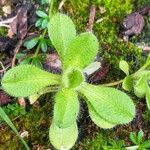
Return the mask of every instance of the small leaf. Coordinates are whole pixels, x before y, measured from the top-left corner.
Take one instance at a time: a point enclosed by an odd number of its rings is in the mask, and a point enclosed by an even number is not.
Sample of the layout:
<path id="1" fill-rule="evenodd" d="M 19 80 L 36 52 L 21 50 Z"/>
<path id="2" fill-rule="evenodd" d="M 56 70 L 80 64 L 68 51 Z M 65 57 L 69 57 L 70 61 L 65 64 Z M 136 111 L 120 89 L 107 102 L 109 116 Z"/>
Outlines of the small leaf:
<path id="1" fill-rule="evenodd" d="M 64 62 L 64 68 L 66 68 L 70 66 L 71 65 L 80 68 L 84 68 L 88 66 L 94 59 L 98 51 L 99 47 L 98 41 L 94 34 L 93 34 L 90 32 L 85 32 L 76 37 L 74 41 L 72 41 L 68 48 L 66 52 L 65 58 L 63 64 Z"/>
<path id="2" fill-rule="evenodd" d="M 141 130 L 140 130 L 137 135 L 137 140 L 139 144 L 142 142 L 142 139 L 144 135 L 144 132 Z"/>
<path id="3" fill-rule="evenodd" d="M 33 49 L 31 48 L 36 47 L 34 46 L 38 43 L 39 39 L 40 38 L 34 38 L 30 40 L 25 42 L 24 45 L 26 47 L 28 48 L 26 49 Z"/>
<path id="4" fill-rule="evenodd" d="M 133 80 L 132 76 L 129 75 L 125 77 L 122 84 L 122 88 L 127 91 L 131 91 L 133 87 Z"/>
<path id="5" fill-rule="evenodd" d="M 41 69 L 43 68 L 41 61 L 38 57 L 33 57 L 32 61 L 32 65 L 33 65 Z"/>
<path id="6" fill-rule="evenodd" d="M 140 143 L 137 142 L 137 138 L 136 133 L 130 133 L 130 138 L 133 143 L 138 145 Z"/>
<path id="7" fill-rule="evenodd" d="M 50 0 L 42 0 L 41 3 L 42 4 L 47 4 L 52 1 Z"/>
<path id="8" fill-rule="evenodd" d="M 43 19 L 41 26 L 43 30 L 45 28 L 48 26 L 48 22 L 49 22 L 48 18 L 47 18 Z"/>
<path id="9" fill-rule="evenodd" d="M 45 40 L 42 40 L 41 43 L 41 48 L 43 52 L 47 52 L 47 44 Z"/>
<path id="10" fill-rule="evenodd" d="M 149 89 L 148 85 L 148 81 L 147 74 L 144 74 L 144 75 L 140 77 L 141 78 L 137 80 L 135 85 L 134 86 L 134 92 L 136 96 L 140 98 L 145 96 L 147 92 L 148 87 Z"/>
<path id="11" fill-rule="evenodd" d="M 36 13 L 38 16 L 43 18 L 47 17 L 47 14 L 44 12 L 40 10 L 39 10 L 37 11 L 36 12 Z"/>
<path id="12" fill-rule="evenodd" d="M 129 123 L 134 118 L 135 114 L 135 107 L 132 101 L 129 96 L 122 92 L 113 88 L 104 87 L 100 87 L 88 84 L 85 83 L 81 88 L 80 91 L 87 99 L 88 101 L 92 106 L 98 115 L 101 116 L 102 119 L 107 121 L 113 124 L 122 124 Z"/>
<path id="13" fill-rule="evenodd" d="M 24 53 L 17 53 L 16 55 L 16 59 L 21 59 L 25 57 L 27 55 Z"/>
<path id="14" fill-rule="evenodd" d="M 61 14 L 57 13 L 59 14 L 54 15 L 51 19 L 49 24 L 48 29 L 49 36 L 52 42 L 52 43 L 56 49 L 59 54 L 61 58 L 62 60 L 66 52 L 66 50 L 71 42 L 73 41 L 76 35 L 76 32 L 74 24 L 72 21 L 67 15 Z"/>
<path id="15" fill-rule="evenodd" d="M 75 91 L 67 89 L 62 89 L 61 91 L 56 94 L 55 100 L 56 102 L 54 106 L 54 121 L 57 126 L 61 128 L 66 128 L 70 126 L 75 122 L 76 122 L 77 116 L 79 112 L 79 103 L 78 99 L 77 94 Z"/>
<path id="16" fill-rule="evenodd" d="M 146 102 L 147 104 L 149 110 L 150 108 L 150 88 L 148 88 L 146 94 Z"/>
<path id="17" fill-rule="evenodd" d="M 38 27 L 42 25 L 43 19 L 44 18 L 41 18 L 37 20 L 35 24 L 36 27 Z"/>
<path id="18" fill-rule="evenodd" d="M 21 60 L 20 65 L 30 64 L 32 60 L 32 58 L 30 57 L 25 58 L 22 62 Z"/>
<path id="19" fill-rule="evenodd" d="M 150 140 L 146 140 L 148 141 L 144 141 L 140 146 L 140 147 L 145 148 L 150 148 Z"/>
<path id="20" fill-rule="evenodd" d="M 119 64 L 119 68 L 127 75 L 129 75 L 129 66 L 127 62 L 123 60 L 121 60 Z"/>
<path id="21" fill-rule="evenodd" d="M 84 76 L 81 70 L 72 68 L 68 68 L 64 73 L 62 79 L 63 86 L 67 88 L 77 88 L 82 84 L 85 79 L 84 80 Z"/>
<path id="22" fill-rule="evenodd" d="M 110 122 L 109 122 L 106 120 L 105 120 L 102 118 L 101 117 L 95 110 L 94 112 L 94 108 L 91 108 L 93 107 L 89 104 L 88 103 L 89 114 L 93 122 L 98 126 L 102 128 L 109 129 L 109 128 L 113 128 L 116 124 L 114 124 Z"/>
<path id="23" fill-rule="evenodd" d="M 53 122 L 50 127 L 49 136 L 51 142 L 54 147 L 59 150 L 68 150 L 72 148 L 76 141 L 78 136 L 78 131 L 76 123 L 72 124 L 70 127 L 66 128 L 60 128 L 53 123 L 55 122 Z"/>
<path id="24" fill-rule="evenodd" d="M 11 69 L 6 73 L 2 79 L 2 86 L 4 90 L 8 93 L 13 96 L 20 97 L 24 97 L 32 95 L 36 93 L 45 87 L 51 85 L 59 84 L 60 80 L 60 76 L 58 75 L 52 74 L 42 70 L 34 66 L 30 65 L 21 65 Z"/>

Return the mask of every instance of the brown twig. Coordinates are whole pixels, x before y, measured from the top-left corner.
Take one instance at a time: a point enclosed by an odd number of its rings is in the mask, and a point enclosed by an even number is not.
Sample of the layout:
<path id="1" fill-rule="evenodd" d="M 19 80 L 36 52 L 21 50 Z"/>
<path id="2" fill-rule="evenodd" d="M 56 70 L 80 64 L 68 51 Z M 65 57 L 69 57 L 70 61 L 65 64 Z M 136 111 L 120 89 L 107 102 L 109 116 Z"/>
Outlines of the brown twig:
<path id="1" fill-rule="evenodd" d="M 14 56 L 12 60 L 12 64 L 11 67 L 14 67 L 15 66 L 16 56 L 18 53 L 21 46 L 23 42 L 22 38 L 18 43 L 14 51 Z"/>
<path id="2" fill-rule="evenodd" d="M 89 21 L 87 27 L 86 31 L 92 31 L 94 21 L 96 13 L 96 9 L 95 5 L 92 5 L 90 9 Z"/>

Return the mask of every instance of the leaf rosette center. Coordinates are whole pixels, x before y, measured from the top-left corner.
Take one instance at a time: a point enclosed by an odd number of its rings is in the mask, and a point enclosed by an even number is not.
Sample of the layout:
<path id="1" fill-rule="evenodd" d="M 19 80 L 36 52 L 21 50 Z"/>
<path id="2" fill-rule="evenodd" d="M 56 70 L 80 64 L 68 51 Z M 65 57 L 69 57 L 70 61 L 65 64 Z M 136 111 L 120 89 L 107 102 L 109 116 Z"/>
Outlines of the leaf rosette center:
<path id="1" fill-rule="evenodd" d="M 72 69 L 67 69 L 64 73 L 62 77 L 62 83 L 63 87 L 68 88 L 77 88 L 84 82 L 85 78 L 82 71 L 80 69 L 70 68 Z"/>

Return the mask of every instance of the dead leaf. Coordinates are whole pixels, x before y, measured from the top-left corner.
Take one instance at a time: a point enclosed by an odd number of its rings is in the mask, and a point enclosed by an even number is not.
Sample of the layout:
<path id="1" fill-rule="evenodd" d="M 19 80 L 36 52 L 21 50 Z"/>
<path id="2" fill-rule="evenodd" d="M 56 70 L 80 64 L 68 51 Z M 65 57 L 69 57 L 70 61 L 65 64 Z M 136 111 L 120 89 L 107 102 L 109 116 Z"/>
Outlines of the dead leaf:
<path id="1" fill-rule="evenodd" d="M 9 96 L 5 93 L 1 91 L 0 94 L 0 105 L 3 105 L 8 103 L 12 101 L 11 100 Z"/>
<path id="2" fill-rule="evenodd" d="M 25 4 L 21 6 L 18 10 L 16 16 L 13 17 L 3 21 L 0 21 L 0 26 L 4 26 L 8 28 L 10 28 L 11 31 L 9 31 L 10 37 L 12 36 L 12 33 L 17 34 L 17 37 L 20 39 L 24 39 L 25 35 L 26 37 L 28 26 L 28 12 L 32 9 L 33 5 L 29 4 Z"/>
<path id="3" fill-rule="evenodd" d="M 26 106 L 26 102 L 24 98 L 22 97 L 20 98 L 18 98 L 18 104 L 21 106 L 25 107 Z"/>
<path id="4" fill-rule="evenodd" d="M 57 53 L 51 53 L 53 54 L 48 54 L 46 60 L 44 64 L 45 69 L 53 72 L 60 73 L 61 71 L 61 62 Z"/>
<path id="5" fill-rule="evenodd" d="M 9 38 L 13 38 L 14 32 L 13 33 L 11 29 L 8 29 L 8 31 L 7 35 Z"/>
<path id="6" fill-rule="evenodd" d="M 94 21 L 96 13 L 96 9 L 95 5 L 92 5 L 90 9 L 89 21 L 87 27 L 86 31 L 92 31 Z"/>
<path id="7" fill-rule="evenodd" d="M 11 6 L 9 5 L 5 6 L 2 8 L 2 9 L 5 14 L 6 15 L 11 14 Z"/>
<path id="8" fill-rule="evenodd" d="M 6 0 L 0 0 L 0 6 L 5 4 Z"/>
<path id="9" fill-rule="evenodd" d="M 109 66 L 103 66 L 103 67 L 99 69 L 92 74 L 88 76 L 88 82 L 93 83 L 95 83 L 103 79 L 104 79 L 104 78 L 109 71 Z"/>

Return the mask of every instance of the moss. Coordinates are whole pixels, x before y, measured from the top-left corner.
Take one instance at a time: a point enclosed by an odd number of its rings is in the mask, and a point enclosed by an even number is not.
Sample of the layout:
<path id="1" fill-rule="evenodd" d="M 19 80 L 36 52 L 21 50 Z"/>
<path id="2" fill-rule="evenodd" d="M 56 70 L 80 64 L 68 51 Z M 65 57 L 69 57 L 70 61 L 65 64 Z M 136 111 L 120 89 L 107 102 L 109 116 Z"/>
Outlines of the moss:
<path id="1" fill-rule="evenodd" d="M 135 2 L 138 8 L 140 8 L 146 6 L 150 4 L 150 0 L 136 0 Z"/>
<path id="2" fill-rule="evenodd" d="M 26 131 L 29 133 L 29 137 L 25 139 L 27 142 L 30 148 L 36 147 L 38 145 L 44 146 L 47 148 L 52 147 L 50 144 L 48 135 L 50 123 L 52 119 L 52 111 L 53 105 L 51 100 L 54 99 L 49 95 L 45 95 L 45 96 L 40 98 L 40 108 L 35 108 L 31 106 L 28 106 L 27 110 L 28 112 L 26 115 L 16 119 L 13 122 L 19 131 Z M 22 144 L 18 138 L 12 131 L 12 130 L 4 126 L 5 127 L 3 131 L 1 132 L 0 133 L 0 137 L 4 137 L 0 139 L 0 146 L 2 143 L 2 147 L 0 147 L 0 150 L 8 149 L 15 150 L 23 150 L 24 148 Z"/>
<path id="3" fill-rule="evenodd" d="M 92 148 L 93 150 L 96 149 L 102 149 L 103 146 L 107 144 L 107 140 L 106 135 L 102 134 L 98 134 L 95 138 L 89 139 L 84 140 L 83 145 L 82 147 L 86 150 L 89 150 L 87 149 Z"/>

